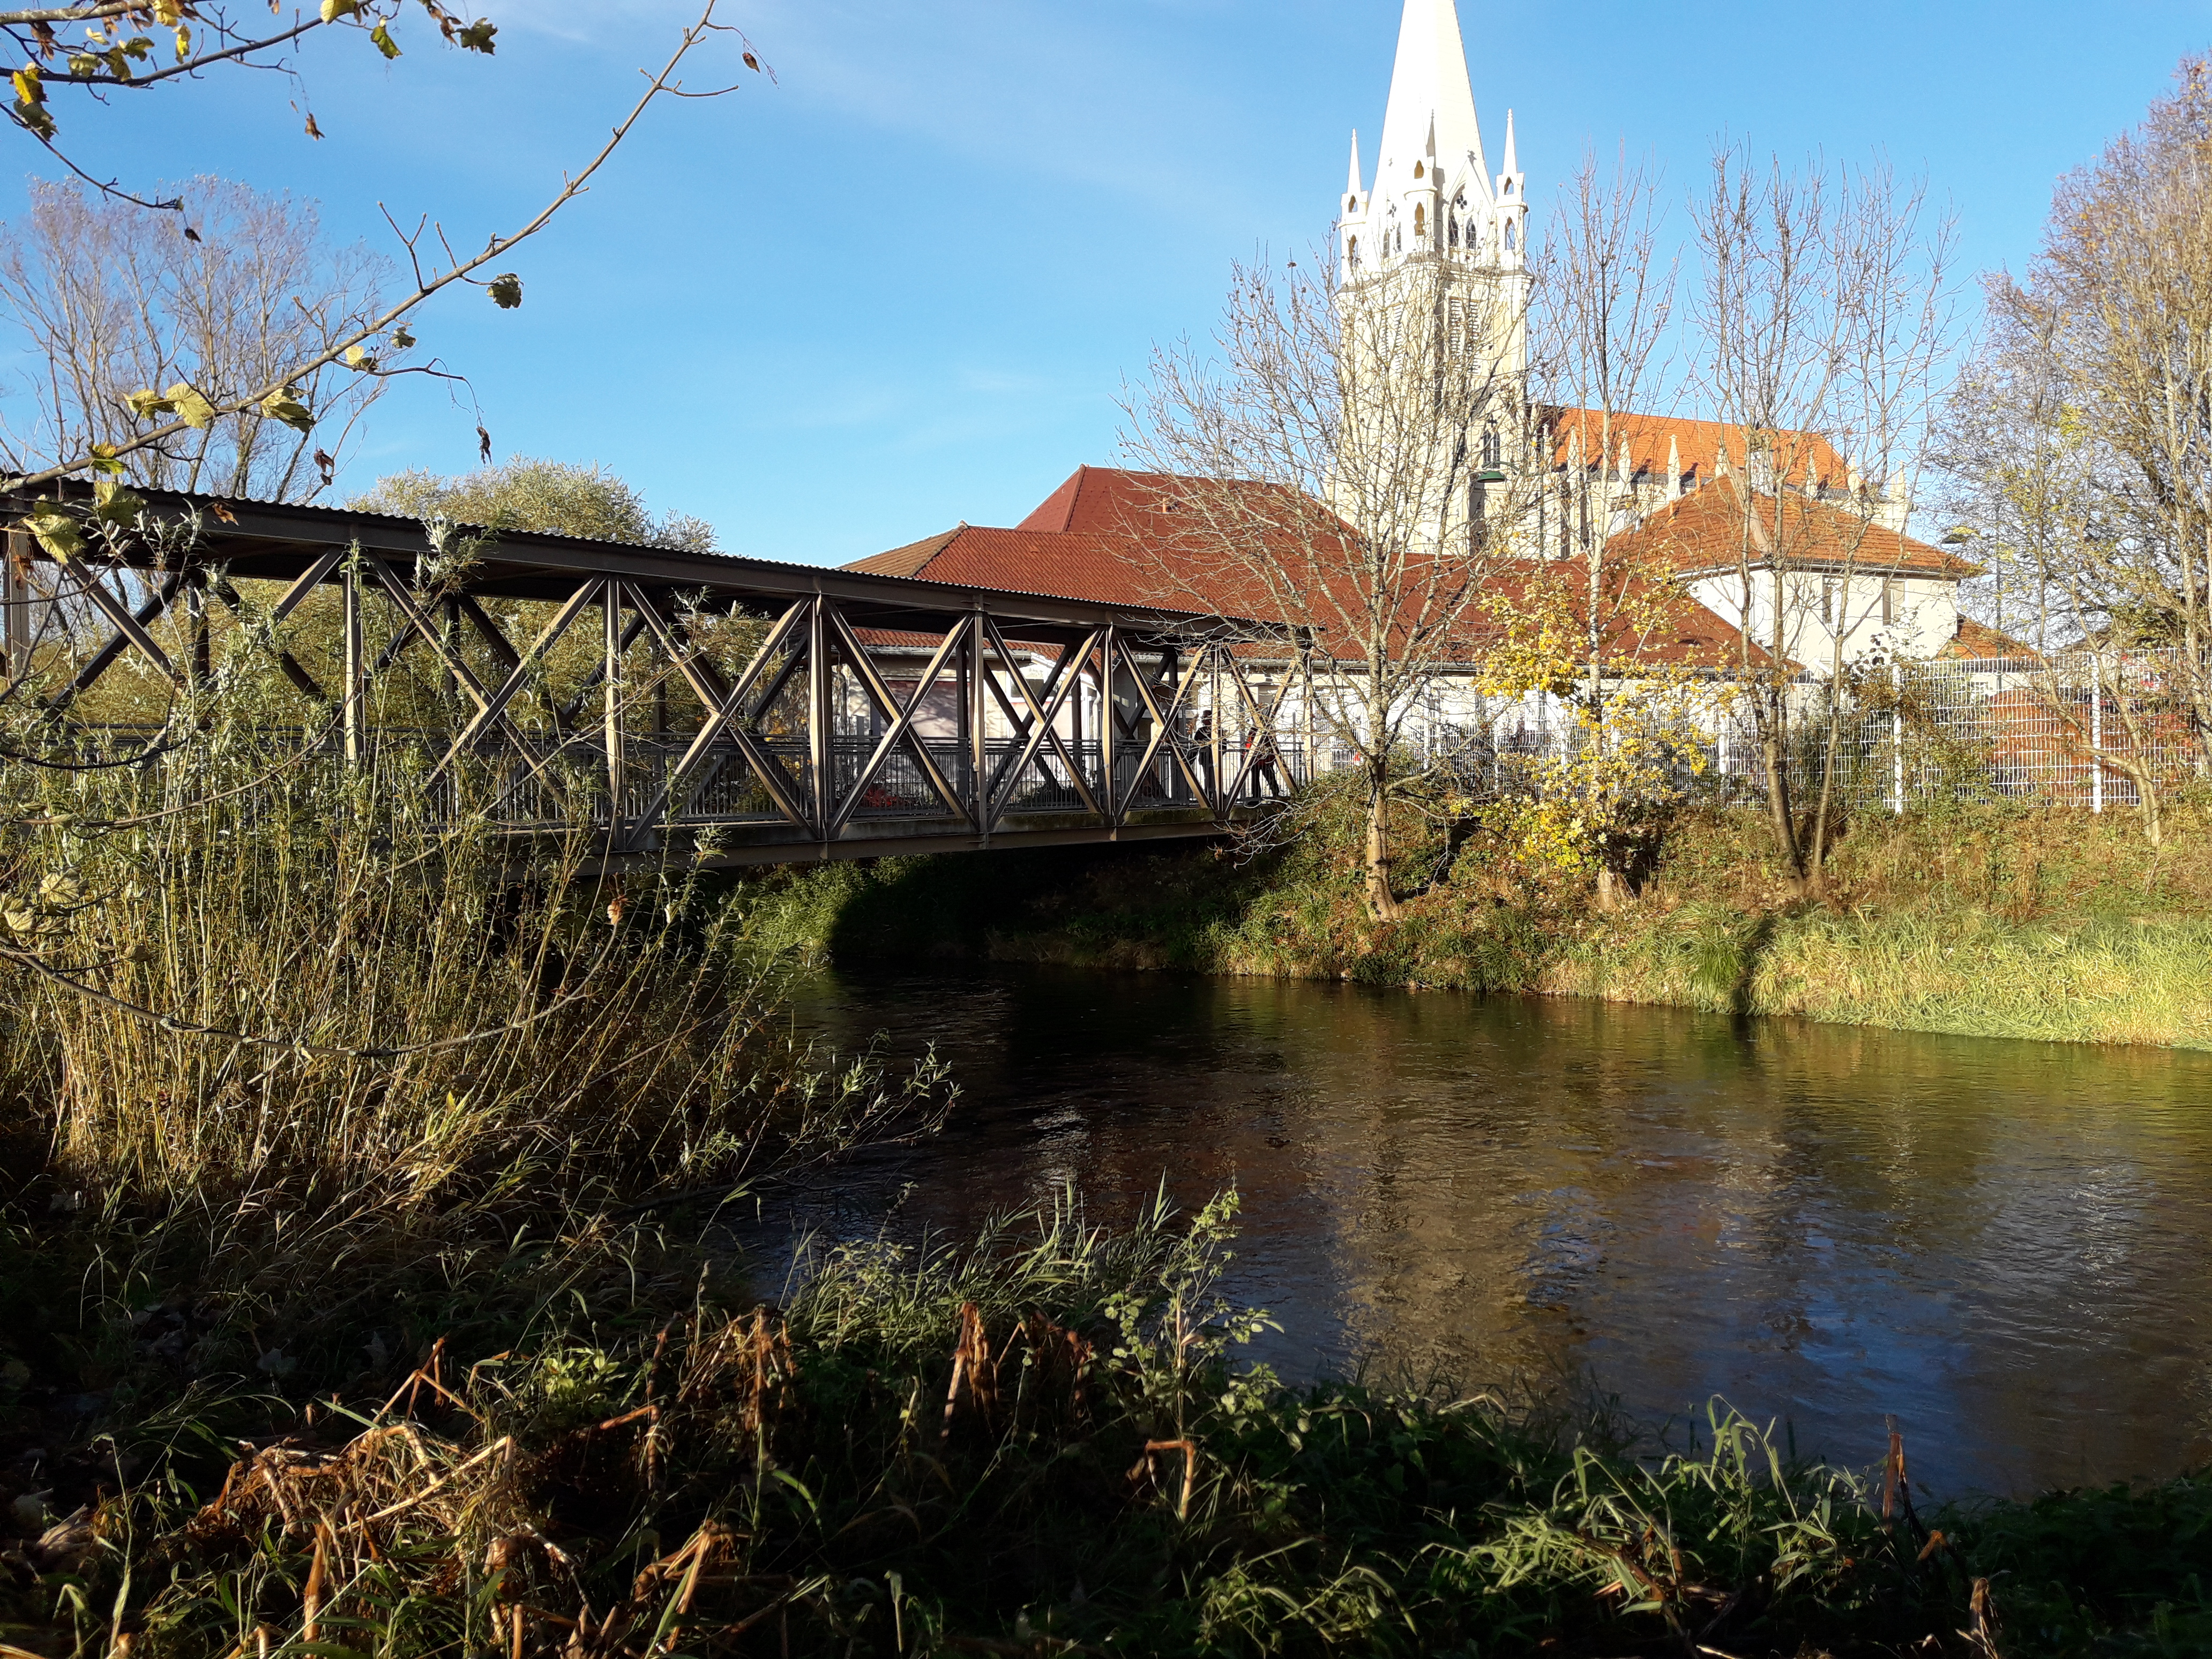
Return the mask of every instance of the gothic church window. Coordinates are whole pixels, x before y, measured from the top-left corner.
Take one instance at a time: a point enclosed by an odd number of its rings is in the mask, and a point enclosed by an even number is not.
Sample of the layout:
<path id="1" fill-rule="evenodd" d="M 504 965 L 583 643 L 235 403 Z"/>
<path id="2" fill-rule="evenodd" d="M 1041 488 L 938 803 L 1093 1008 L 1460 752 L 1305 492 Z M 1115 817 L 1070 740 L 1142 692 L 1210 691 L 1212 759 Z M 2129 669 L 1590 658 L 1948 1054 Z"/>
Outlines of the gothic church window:
<path id="1" fill-rule="evenodd" d="M 1505 251 L 1510 252 L 1515 250 L 1516 245 L 1516 228 L 1512 222 L 1508 221 L 1504 228 L 1504 245 Z"/>
<path id="2" fill-rule="evenodd" d="M 1417 243 L 1425 241 L 1425 206 L 1417 203 L 1414 214 L 1414 234 Z"/>

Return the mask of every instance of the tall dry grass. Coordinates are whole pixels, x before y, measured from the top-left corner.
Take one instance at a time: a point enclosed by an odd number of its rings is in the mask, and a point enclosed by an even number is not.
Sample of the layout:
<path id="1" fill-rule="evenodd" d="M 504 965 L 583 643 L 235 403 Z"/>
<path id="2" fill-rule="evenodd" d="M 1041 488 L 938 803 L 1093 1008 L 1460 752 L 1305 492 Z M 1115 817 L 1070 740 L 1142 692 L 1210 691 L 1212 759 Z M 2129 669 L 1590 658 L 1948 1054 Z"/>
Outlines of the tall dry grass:
<path id="1" fill-rule="evenodd" d="M 95 1333 L 165 1300 L 191 1306 L 193 1376 L 254 1358 L 280 1376 L 307 1346 L 347 1375 L 362 1341 L 399 1343 L 395 1303 L 485 1297 L 527 1256 L 533 1287 L 495 1293 L 524 1301 L 668 1267 L 663 1224 L 698 1231 L 732 1195 L 861 1141 L 928 1127 L 951 1097 L 935 1066 L 902 1075 L 817 1049 L 791 1027 L 775 969 L 729 947 L 723 891 L 693 872 L 600 873 L 587 841 L 520 845 L 480 817 L 433 822 L 424 811 L 419 760 L 389 756 L 374 778 L 348 773 L 328 747 L 269 734 L 245 696 L 171 720 L 173 747 L 143 765 L 82 770 L 0 764 L 0 1100 L 7 1108 L 0 1206 L 63 1255 L 106 1313 L 88 1315 L 77 1341 L 106 1340 L 124 1355 L 104 1376 L 130 1370 L 128 1337 Z M 19 726 L 5 740 L 52 758 L 98 748 Z M 417 1310 L 413 1324 L 462 1316 Z"/>

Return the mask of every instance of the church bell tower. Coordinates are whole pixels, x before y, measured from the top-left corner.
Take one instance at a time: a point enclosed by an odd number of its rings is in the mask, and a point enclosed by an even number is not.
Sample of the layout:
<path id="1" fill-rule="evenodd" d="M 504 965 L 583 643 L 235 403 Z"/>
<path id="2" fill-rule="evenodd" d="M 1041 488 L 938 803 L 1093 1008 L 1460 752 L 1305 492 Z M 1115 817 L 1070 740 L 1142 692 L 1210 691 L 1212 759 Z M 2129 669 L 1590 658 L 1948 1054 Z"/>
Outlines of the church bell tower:
<path id="1" fill-rule="evenodd" d="M 1348 177 L 1338 203 L 1337 231 L 1344 307 L 1398 303 L 1392 296 L 1418 291 L 1438 307 L 1446 336 L 1465 349 L 1486 354 L 1481 380 L 1493 388 L 1475 471 L 1494 472 L 1511 461 L 1500 434 L 1517 431 L 1525 389 L 1528 299 L 1527 179 L 1520 169 L 1513 116 L 1508 112 L 1499 171 L 1491 172 L 1478 119 L 1455 0 L 1406 0 L 1371 188 L 1363 179 L 1361 146 L 1353 132 Z M 1479 478 L 1462 502 L 1467 517 L 1480 517 L 1484 489 Z M 1433 281 L 1401 281 L 1419 265 Z M 1407 337 L 1373 329 L 1368 338 Z"/>

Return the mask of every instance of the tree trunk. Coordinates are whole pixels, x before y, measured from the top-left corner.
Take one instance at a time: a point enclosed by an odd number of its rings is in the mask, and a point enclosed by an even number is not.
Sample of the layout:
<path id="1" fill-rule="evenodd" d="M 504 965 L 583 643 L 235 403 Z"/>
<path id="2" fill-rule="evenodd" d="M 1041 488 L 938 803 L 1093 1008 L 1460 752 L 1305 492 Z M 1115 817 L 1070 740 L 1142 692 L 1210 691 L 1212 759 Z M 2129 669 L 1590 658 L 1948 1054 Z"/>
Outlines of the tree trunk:
<path id="1" fill-rule="evenodd" d="M 1634 891 L 1625 877 L 1609 866 L 1601 866 L 1596 881 L 1596 906 L 1602 914 L 1613 914 L 1634 899 Z"/>
<path id="2" fill-rule="evenodd" d="M 1778 723 L 1770 721 L 1761 738 L 1761 751 L 1770 818 L 1778 843 L 1792 881 L 1802 885 L 1806 876 L 1803 854 L 1796 833 L 1789 788 L 1784 738 Z"/>
<path id="3" fill-rule="evenodd" d="M 1364 870 L 1365 897 L 1370 916 L 1376 920 L 1395 920 L 1401 909 L 1391 889 L 1392 859 L 1388 820 L 1388 789 L 1384 778 L 1370 772 L 1368 796 Z"/>

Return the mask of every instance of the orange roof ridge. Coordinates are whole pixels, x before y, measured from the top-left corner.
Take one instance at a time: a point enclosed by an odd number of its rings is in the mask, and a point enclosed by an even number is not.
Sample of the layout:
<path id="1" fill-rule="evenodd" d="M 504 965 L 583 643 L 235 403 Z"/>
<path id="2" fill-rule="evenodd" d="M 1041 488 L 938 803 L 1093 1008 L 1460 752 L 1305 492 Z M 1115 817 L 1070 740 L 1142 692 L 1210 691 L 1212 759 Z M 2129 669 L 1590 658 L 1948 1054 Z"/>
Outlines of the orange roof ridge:
<path id="1" fill-rule="evenodd" d="M 909 578 L 914 577 L 966 528 L 963 524 L 945 532 L 847 563 L 845 568 Z"/>

